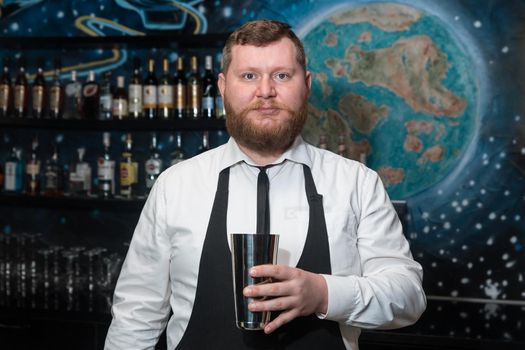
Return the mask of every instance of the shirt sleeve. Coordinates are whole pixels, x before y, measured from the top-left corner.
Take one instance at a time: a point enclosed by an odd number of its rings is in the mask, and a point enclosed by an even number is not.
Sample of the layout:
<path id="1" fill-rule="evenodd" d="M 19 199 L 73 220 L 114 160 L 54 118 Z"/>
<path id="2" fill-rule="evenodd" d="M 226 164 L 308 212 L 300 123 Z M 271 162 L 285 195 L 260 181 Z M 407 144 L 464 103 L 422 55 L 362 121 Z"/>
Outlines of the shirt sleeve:
<path id="1" fill-rule="evenodd" d="M 166 236 L 166 209 L 162 179 L 162 174 L 157 180 L 148 198 L 142 211 L 131 241 L 128 252 L 119 276 L 113 298 L 112 314 L 113 318 L 105 342 L 104 350 L 122 350 L 154 349 L 159 337 L 166 325 L 170 310 L 169 301 L 170 292 L 169 279 L 169 245 Z"/>
<path id="2" fill-rule="evenodd" d="M 408 243 L 403 234 L 402 226 L 381 181 L 375 172 L 368 170 L 360 192 L 361 213 L 357 231 L 357 247 L 362 271 L 361 275 L 342 276 L 324 275 L 328 288 L 328 307 L 326 315 L 318 316 L 360 328 L 390 329 L 406 326 L 415 323 L 426 308 L 426 299 L 422 286 L 422 266 L 412 259 Z"/>

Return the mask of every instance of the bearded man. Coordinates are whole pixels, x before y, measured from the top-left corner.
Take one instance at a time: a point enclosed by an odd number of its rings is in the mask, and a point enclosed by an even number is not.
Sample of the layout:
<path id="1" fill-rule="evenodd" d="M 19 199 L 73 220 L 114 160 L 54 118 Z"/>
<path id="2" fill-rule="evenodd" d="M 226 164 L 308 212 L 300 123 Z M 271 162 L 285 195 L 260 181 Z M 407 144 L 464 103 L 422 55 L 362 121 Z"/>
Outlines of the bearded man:
<path id="1" fill-rule="evenodd" d="M 396 328 L 414 323 L 425 309 L 426 301 L 422 286 L 422 267 L 413 260 L 398 217 L 376 173 L 359 163 L 307 144 L 300 135 L 306 119 L 312 76 L 307 70 L 303 45 L 286 23 L 267 20 L 248 22 L 230 35 L 223 51 L 223 71 L 219 76 L 218 85 L 225 102 L 227 117 L 226 125 L 231 137 L 226 144 L 171 167 L 161 174 L 148 198 L 134 233 L 114 294 L 113 320 L 106 339 L 105 349 L 153 349 L 166 325 L 168 349 L 356 349 L 361 328 Z M 232 280 L 231 254 L 227 238 L 228 232 L 276 233 L 280 235 L 277 265 L 258 265 L 250 271 L 252 276 L 267 278 L 270 283 L 246 286 L 244 295 L 255 300 L 249 306 L 251 312 L 272 311 L 275 316 L 261 331 L 247 331 L 236 328 Z M 257 184 L 262 177 L 269 185 L 269 214 L 262 224 L 257 216 Z"/>

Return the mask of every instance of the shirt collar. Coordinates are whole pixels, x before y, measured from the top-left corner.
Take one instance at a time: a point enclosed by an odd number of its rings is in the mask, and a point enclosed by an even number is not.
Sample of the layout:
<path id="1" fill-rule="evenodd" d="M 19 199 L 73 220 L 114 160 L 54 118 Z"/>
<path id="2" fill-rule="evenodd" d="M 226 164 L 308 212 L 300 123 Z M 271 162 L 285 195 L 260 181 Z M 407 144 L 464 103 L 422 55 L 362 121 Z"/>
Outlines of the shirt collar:
<path id="1" fill-rule="evenodd" d="M 292 145 L 278 158 L 271 164 L 278 164 L 282 163 L 286 160 L 306 165 L 311 168 L 312 164 L 312 161 L 308 152 L 307 144 L 301 136 L 297 136 Z M 255 165 L 254 161 L 241 150 L 233 137 L 231 137 L 226 144 L 224 153 L 220 162 L 220 170 L 224 169 L 240 162 L 245 162 L 250 165 Z"/>

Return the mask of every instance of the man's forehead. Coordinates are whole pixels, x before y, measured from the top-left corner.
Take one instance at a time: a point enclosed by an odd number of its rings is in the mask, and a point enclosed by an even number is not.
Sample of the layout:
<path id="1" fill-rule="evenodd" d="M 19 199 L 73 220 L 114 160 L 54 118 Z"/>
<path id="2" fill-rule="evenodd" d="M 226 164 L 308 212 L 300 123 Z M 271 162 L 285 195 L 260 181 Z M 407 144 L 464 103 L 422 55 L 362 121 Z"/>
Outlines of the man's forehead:
<path id="1" fill-rule="evenodd" d="M 284 61 L 287 52 L 290 54 L 289 57 L 295 61 L 296 55 L 296 49 L 293 43 L 289 38 L 284 38 L 263 45 L 239 44 L 233 45 L 231 51 L 232 62 L 240 63 L 235 58 L 239 56 L 248 55 L 260 51 L 262 56 L 257 56 L 263 59 L 270 59 L 271 57 L 264 56 L 264 51 L 270 50 L 274 48 L 278 48 L 280 61 Z"/>

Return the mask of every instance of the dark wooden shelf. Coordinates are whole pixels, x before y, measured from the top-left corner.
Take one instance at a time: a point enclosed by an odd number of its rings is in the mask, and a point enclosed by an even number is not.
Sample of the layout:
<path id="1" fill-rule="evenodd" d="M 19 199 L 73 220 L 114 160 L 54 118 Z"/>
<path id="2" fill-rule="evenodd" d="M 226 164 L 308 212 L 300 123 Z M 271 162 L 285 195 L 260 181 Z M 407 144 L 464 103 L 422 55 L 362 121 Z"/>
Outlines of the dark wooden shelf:
<path id="1" fill-rule="evenodd" d="M 194 120 L 186 119 L 158 120 L 137 120 L 133 119 L 125 120 L 76 120 L 54 119 L 17 119 L 11 118 L 9 119 L 0 119 L 0 127 L 7 128 L 40 129 L 65 130 L 81 130 L 104 131 L 120 130 L 123 131 L 157 131 L 208 130 L 225 130 L 225 121 L 220 119 L 198 119 Z"/>
<path id="2" fill-rule="evenodd" d="M 75 48 L 96 48 L 105 47 L 109 48 L 122 47 L 171 48 L 175 47 L 182 48 L 204 48 L 221 47 L 227 39 L 229 33 L 222 33 L 187 35 L 176 32 L 176 33 L 163 32 L 162 34 L 133 35 L 119 36 L 100 36 L 96 37 L 86 36 L 73 36 L 69 37 L 57 36 L 36 36 L 28 37 L 24 36 L 0 37 L 0 46 L 7 49 L 52 49 Z"/>
<path id="3" fill-rule="evenodd" d="M 30 207 L 56 209 L 101 210 L 126 211 L 140 211 L 145 203 L 145 198 L 129 199 L 115 198 L 105 199 L 94 197 L 80 197 L 64 196 L 60 197 L 38 196 L 29 196 L 22 194 L 12 194 L 2 193 L 0 196 L 0 205 L 4 205 Z"/>

